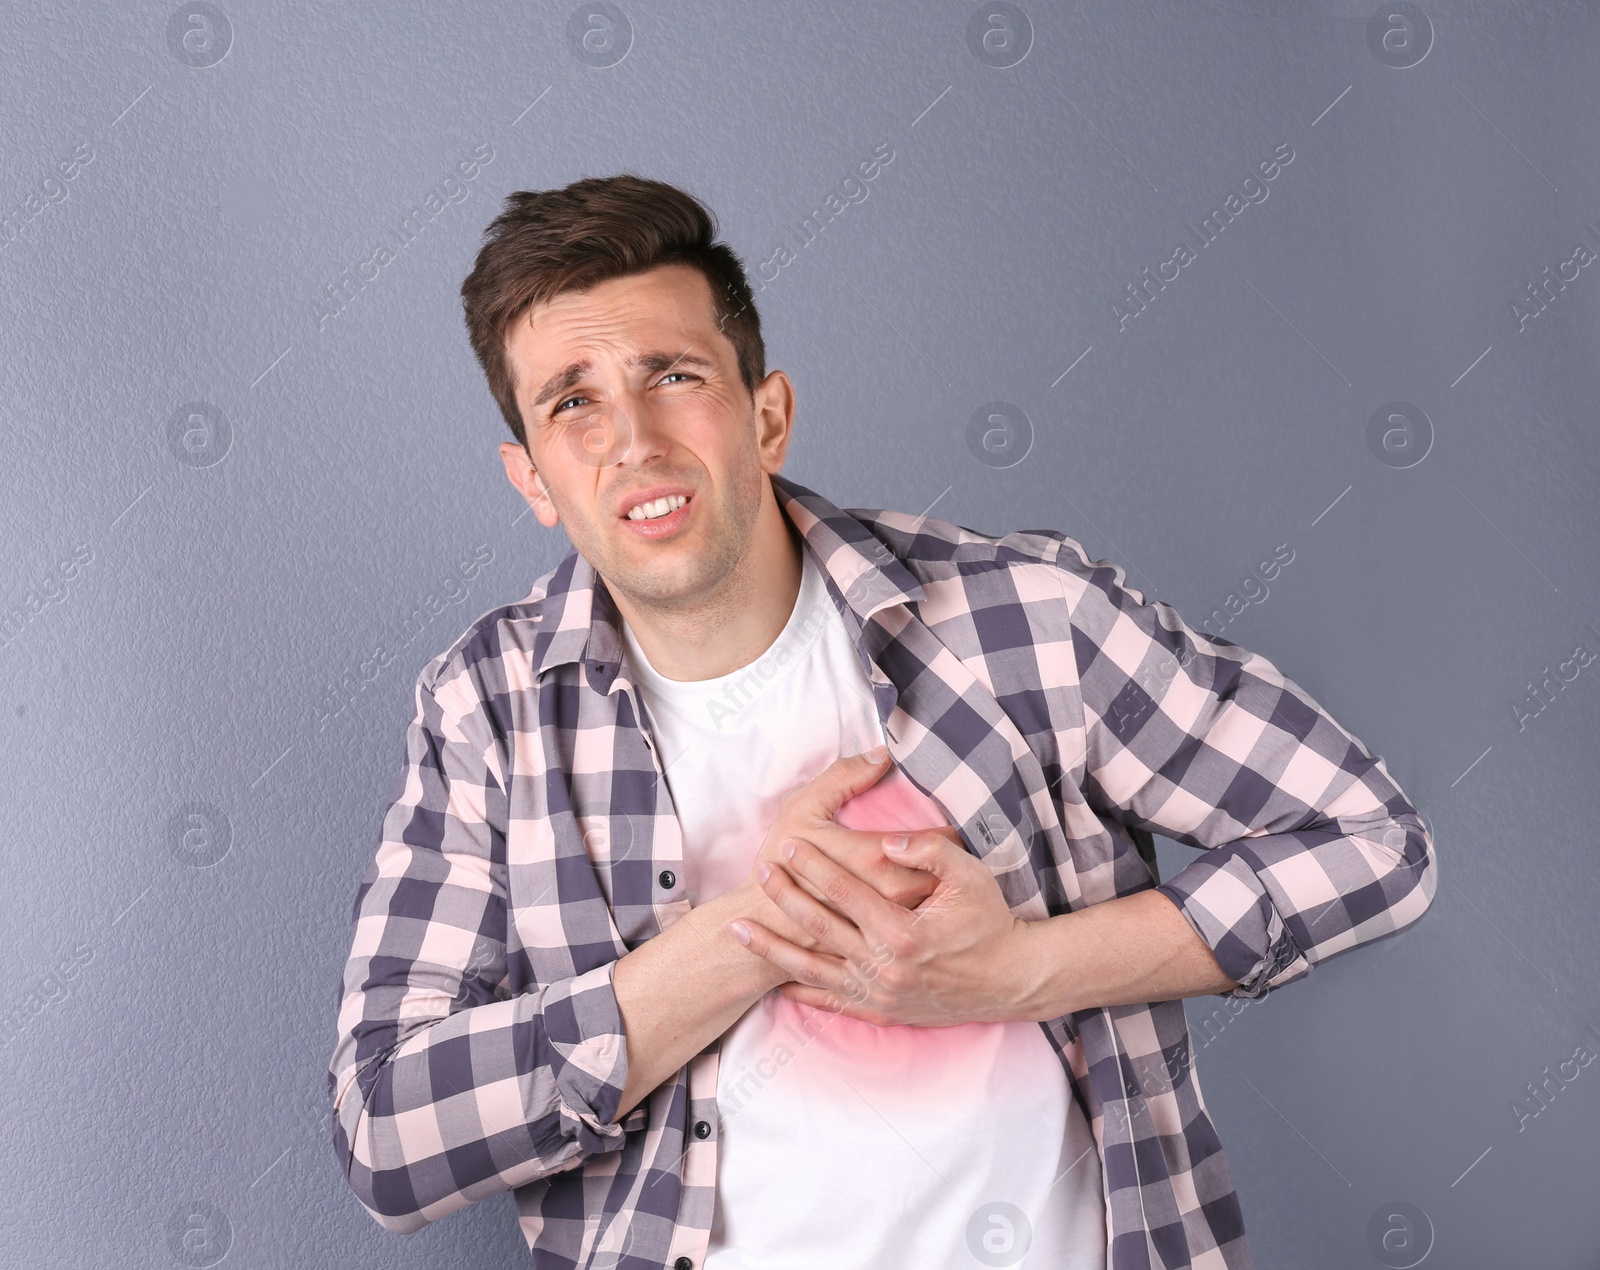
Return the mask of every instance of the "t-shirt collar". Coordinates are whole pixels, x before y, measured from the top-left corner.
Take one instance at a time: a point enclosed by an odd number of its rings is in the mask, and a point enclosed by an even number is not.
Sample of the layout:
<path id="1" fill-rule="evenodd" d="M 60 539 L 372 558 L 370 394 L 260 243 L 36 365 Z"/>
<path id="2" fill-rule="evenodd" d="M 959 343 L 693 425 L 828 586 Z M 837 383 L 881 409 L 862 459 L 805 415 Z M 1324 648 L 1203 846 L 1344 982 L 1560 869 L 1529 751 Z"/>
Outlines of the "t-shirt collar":
<path id="1" fill-rule="evenodd" d="M 776 473 L 770 476 L 780 509 L 802 535 L 803 544 L 862 625 L 876 611 L 893 604 L 922 601 L 925 597 L 919 580 L 851 510 L 875 520 L 880 513 L 863 509 L 842 510 L 816 492 Z M 622 619 L 602 578 L 575 548 L 547 575 L 543 602 L 546 610 L 532 651 L 536 678 L 557 665 L 580 661 L 588 664 L 596 687 L 611 692 L 623 657 Z M 893 516 L 909 523 L 916 518 Z"/>

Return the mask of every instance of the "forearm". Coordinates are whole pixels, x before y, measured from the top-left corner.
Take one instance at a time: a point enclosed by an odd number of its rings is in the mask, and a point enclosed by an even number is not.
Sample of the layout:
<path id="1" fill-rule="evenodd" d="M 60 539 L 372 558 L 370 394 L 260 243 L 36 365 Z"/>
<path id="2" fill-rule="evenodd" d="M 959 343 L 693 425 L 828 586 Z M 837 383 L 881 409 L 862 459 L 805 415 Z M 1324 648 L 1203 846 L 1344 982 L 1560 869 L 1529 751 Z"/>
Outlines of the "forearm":
<path id="1" fill-rule="evenodd" d="M 1017 970 L 1012 1017 L 1035 1021 L 1051 1019 L 1084 1008 L 1168 1000 L 1225 992 L 1238 984 L 1221 970 L 1212 952 L 1168 897 L 1154 890 L 1145 890 L 1041 921 L 1022 923 L 1024 955 L 1016 959 Z"/>
<path id="2" fill-rule="evenodd" d="M 760 890 L 748 881 L 692 909 L 686 916 L 617 961 L 612 982 L 624 1024 L 629 1072 L 615 1117 L 619 1119 L 726 1030 L 758 999 L 788 978 L 783 972 L 736 941 L 727 930 L 730 920 L 752 916 L 772 926 L 775 910 Z"/>
<path id="3" fill-rule="evenodd" d="M 335 1150 L 353 1192 L 379 1224 L 398 1233 L 412 1232 L 467 1204 L 569 1167 L 581 1157 L 620 1147 L 622 1136 L 607 1108 L 621 1091 L 624 1056 L 620 1014 L 611 1006 L 610 964 L 503 999 L 485 997 L 481 981 L 467 990 L 472 1004 L 435 1019 L 407 1016 L 407 1000 L 435 1000 L 439 964 L 415 961 L 405 974 L 365 957 L 353 957 L 346 971 L 352 987 L 341 1008 L 342 1032 L 332 1061 Z M 445 1154 L 454 1161 L 448 1170 L 436 1165 Z"/>

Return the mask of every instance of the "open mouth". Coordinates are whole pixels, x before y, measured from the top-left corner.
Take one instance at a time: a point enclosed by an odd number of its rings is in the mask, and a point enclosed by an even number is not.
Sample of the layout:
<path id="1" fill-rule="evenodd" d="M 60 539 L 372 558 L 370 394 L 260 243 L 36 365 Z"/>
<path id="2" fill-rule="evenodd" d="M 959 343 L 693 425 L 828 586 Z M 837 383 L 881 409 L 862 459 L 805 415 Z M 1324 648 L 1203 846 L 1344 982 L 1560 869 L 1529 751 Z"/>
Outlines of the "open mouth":
<path id="1" fill-rule="evenodd" d="M 624 526 L 635 537 L 648 540 L 663 540 L 675 538 L 686 525 L 693 512 L 693 495 L 674 493 L 637 505 L 629 510 L 621 519 Z"/>
<path id="2" fill-rule="evenodd" d="M 668 495 L 651 502 L 638 504 L 628 512 L 625 518 L 631 521 L 647 521 L 663 519 L 687 504 L 691 499 L 686 495 Z"/>

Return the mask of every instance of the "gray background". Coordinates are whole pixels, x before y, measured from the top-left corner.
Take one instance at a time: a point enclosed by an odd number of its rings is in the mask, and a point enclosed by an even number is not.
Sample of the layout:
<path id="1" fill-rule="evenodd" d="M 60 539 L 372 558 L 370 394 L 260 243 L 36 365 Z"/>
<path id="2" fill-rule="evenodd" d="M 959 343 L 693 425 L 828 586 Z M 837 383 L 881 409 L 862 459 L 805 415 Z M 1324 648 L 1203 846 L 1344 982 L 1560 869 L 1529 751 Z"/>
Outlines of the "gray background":
<path id="1" fill-rule="evenodd" d="M 379 1230 L 344 1187 L 328 1138 L 324 1082 L 351 903 L 400 766 L 415 673 L 481 611 L 523 593 L 567 548 L 524 513 L 493 448 L 507 435 L 467 347 L 456 291 L 501 195 L 628 169 L 681 184 L 706 200 L 753 275 L 783 242 L 797 253 L 758 294 L 770 354 L 801 394 L 788 474 L 844 505 L 922 510 L 988 532 L 1052 526 L 1128 569 L 1128 582 L 1274 660 L 1384 760 L 1437 832 L 1440 891 L 1422 923 L 1236 1013 L 1191 1000 L 1201 1073 L 1261 1266 L 1377 1266 L 1368 1223 L 1412 1204 L 1434 1230 L 1429 1266 L 1590 1270 L 1600 1262 L 1600 1068 L 1585 1068 L 1520 1127 L 1514 1105 L 1600 1026 L 1591 916 L 1600 869 L 1591 843 L 1600 669 L 1572 660 L 1579 643 L 1598 653 L 1595 370 L 1600 268 L 1585 268 L 1524 324 L 1511 303 L 1582 244 L 1600 251 L 1600 15 L 1591 5 L 1431 4 L 1386 53 L 1367 3 L 1026 4 L 1031 33 L 972 42 L 972 4 L 626 4 L 627 35 L 574 43 L 568 5 L 229 3 L 225 30 L 162 4 L 7 7 L 1 198 L 13 218 L 0 259 L 5 454 L 3 690 L 5 1129 L 0 1155 L 0 1245 L 13 1265 L 516 1266 L 527 1258 L 505 1195 L 402 1239 Z M 1122 330 L 1111 304 L 1284 141 L 1296 158 Z M 495 155 L 409 246 L 330 317 L 322 296 L 481 143 Z M 809 247 L 792 230 L 883 141 L 895 157 Z M 974 413 L 996 400 L 1022 412 L 986 446 L 970 443 Z M 1532 718 L 1528 684 L 1565 662 L 1569 682 Z M 1294 557 L 1263 589 L 1258 566 L 1283 545 Z M 1162 843 L 1166 876 L 1190 853 Z"/>

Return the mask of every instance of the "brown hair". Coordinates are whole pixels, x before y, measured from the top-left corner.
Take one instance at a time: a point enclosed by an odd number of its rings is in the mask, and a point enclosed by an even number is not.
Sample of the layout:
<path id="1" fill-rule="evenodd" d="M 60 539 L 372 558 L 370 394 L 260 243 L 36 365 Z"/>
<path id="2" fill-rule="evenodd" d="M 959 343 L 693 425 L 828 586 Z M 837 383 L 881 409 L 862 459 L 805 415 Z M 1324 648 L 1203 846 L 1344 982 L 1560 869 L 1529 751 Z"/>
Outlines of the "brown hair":
<path id="1" fill-rule="evenodd" d="M 716 223 L 710 211 L 691 195 L 669 184 L 624 173 L 610 177 L 581 179 L 561 189 L 513 192 L 506 197 L 501 213 L 488 225 L 473 269 L 462 284 L 461 293 L 470 342 L 513 437 L 526 449 L 526 428 L 517 405 L 505 342 L 510 324 L 528 310 L 564 292 L 585 291 L 602 282 L 677 262 L 698 268 L 710 284 L 714 317 L 736 351 L 741 379 L 751 394 L 767 372 L 759 318 L 740 258 L 725 244 L 716 240 Z"/>

